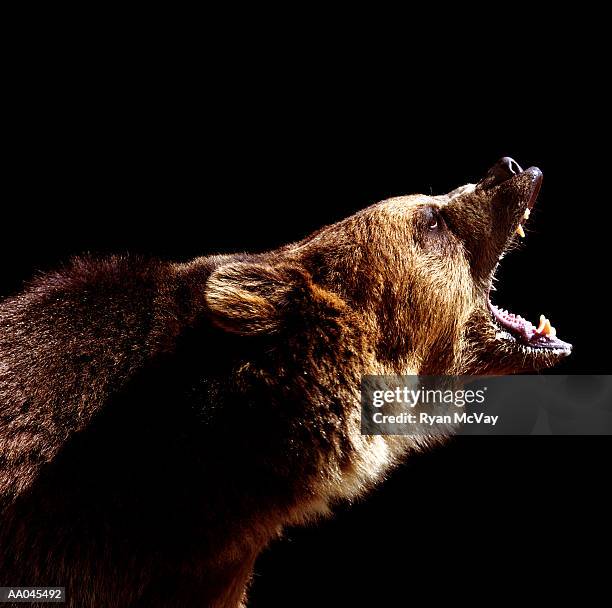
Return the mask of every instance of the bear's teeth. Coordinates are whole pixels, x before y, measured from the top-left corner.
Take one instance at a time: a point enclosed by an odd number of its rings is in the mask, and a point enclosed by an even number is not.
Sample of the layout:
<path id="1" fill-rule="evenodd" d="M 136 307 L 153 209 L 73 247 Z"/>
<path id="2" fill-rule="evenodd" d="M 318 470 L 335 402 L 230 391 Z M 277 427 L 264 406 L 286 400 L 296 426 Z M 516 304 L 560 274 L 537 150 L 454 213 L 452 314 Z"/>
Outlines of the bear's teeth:
<path id="1" fill-rule="evenodd" d="M 521 224 L 519 222 L 518 228 L 517 226 L 516 232 L 521 238 L 525 238 L 525 233 Z"/>
<path id="2" fill-rule="evenodd" d="M 555 337 L 556 333 L 555 327 L 551 326 L 550 322 L 544 315 L 540 315 L 540 322 L 538 328 L 536 329 L 536 333 L 542 335 L 546 336 Z"/>
<path id="3" fill-rule="evenodd" d="M 524 212 L 524 214 L 523 218 L 526 220 L 528 220 L 530 215 L 530 209 L 528 208 L 526 208 Z"/>

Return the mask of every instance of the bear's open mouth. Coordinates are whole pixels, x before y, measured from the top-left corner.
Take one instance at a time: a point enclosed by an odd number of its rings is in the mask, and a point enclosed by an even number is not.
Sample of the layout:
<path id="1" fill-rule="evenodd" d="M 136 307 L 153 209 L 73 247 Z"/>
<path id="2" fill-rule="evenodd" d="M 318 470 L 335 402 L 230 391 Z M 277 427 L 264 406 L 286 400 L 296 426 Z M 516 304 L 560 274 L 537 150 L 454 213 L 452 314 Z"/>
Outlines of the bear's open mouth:
<path id="1" fill-rule="evenodd" d="M 520 316 L 510 312 L 495 305 L 490 301 L 490 288 L 487 297 L 487 303 L 496 331 L 496 339 L 512 341 L 522 345 L 529 353 L 538 350 L 545 350 L 552 351 L 557 354 L 569 354 L 571 350 L 571 345 L 557 338 L 555 329 L 544 315 L 541 315 L 537 326 Z M 541 174 L 538 170 L 531 191 L 526 201 L 521 201 L 518 211 L 519 222 L 512 231 L 511 241 L 515 233 L 522 238 L 526 237 L 522 226 L 529 218 L 532 209 L 535 204 L 542 182 Z"/>

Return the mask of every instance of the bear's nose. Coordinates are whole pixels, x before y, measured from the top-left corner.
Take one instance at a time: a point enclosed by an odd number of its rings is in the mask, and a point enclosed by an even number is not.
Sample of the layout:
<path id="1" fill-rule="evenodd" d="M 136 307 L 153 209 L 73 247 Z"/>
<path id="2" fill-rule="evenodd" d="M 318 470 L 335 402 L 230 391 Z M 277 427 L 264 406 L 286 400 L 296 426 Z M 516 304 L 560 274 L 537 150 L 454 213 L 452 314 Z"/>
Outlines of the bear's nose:
<path id="1" fill-rule="evenodd" d="M 485 188 L 490 188 L 499 184 L 524 171 L 514 159 L 507 157 L 503 157 L 492 167 L 490 168 L 485 177 L 481 180 L 480 185 Z"/>

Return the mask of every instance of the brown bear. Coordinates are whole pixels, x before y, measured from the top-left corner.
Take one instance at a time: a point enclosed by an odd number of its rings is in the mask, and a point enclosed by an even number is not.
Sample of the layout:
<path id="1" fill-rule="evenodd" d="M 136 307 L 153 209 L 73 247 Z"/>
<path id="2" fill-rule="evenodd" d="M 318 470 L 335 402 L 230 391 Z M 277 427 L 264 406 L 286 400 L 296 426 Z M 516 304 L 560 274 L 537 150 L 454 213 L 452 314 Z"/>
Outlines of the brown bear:
<path id="1" fill-rule="evenodd" d="M 489 296 L 497 262 L 521 230 L 540 188 L 541 173 L 536 167 L 524 170 L 505 157 L 477 185 L 467 185 L 441 196 L 407 196 L 385 200 L 297 242 L 268 253 L 211 256 L 180 264 L 129 258 L 79 259 L 60 271 L 36 278 L 24 292 L 0 304 L 0 585 L 65 586 L 69 607 L 241 607 L 256 556 L 289 525 L 327 514 L 334 502 L 359 495 L 383 478 L 387 469 L 427 442 L 404 437 L 363 436 L 360 432 L 360 379 L 363 374 L 453 374 L 512 373 L 550 367 L 570 352 L 570 345 L 558 339 L 546 319 L 537 327 L 492 305 Z"/>

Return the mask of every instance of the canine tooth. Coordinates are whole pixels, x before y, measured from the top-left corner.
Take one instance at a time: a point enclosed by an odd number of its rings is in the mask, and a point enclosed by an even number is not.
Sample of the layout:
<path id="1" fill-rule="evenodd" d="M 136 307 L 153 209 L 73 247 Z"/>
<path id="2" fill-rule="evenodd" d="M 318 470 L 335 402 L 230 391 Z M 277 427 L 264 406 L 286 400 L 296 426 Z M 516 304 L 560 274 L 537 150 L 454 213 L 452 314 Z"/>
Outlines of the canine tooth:
<path id="1" fill-rule="evenodd" d="M 542 314 L 540 317 L 540 323 L 536 331 L 539 334 L 545 336 L 556 336 L 556 331 L 551 325 L 549 320 Z"/>
<path id="2" fill-rule="evenodd" d="M 525 233 L 521 224 L 519 222 L 517 229 L 516 228 L 516 232 L 521 238 L 525 238 Z"/>
<path id="3" fill-rule="evenodd" d="M 526 208 L 524 212 L 524 214 L 523 218 L 526 220 L 528 220 L 531 212 L 529 208 Z"/>

